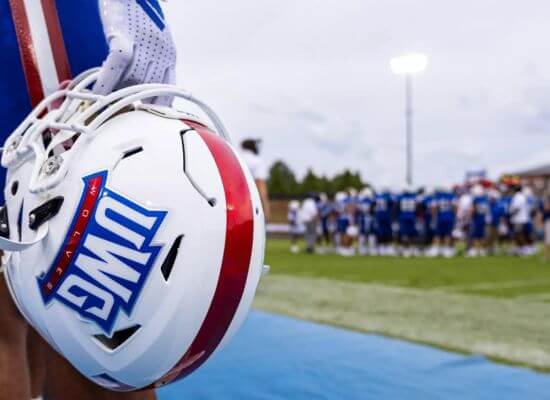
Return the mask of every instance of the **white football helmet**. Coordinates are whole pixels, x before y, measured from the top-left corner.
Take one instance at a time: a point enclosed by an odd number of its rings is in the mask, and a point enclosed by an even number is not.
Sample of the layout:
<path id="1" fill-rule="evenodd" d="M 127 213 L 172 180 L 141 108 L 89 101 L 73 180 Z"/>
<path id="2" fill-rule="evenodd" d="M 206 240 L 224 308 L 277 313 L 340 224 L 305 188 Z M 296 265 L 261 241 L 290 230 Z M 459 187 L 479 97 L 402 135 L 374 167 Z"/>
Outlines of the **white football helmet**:
<path id="1" fill-rule="evenodd" d="M 46 98 L 8 139 L 2 158 L 2 165 L 8 169 L 7 204 L 0 214 L 0 248 L 5 250 L 6 281 L 21 312 L 49 343 L 83 374 L 96 383 L 112 390 L 127 391 L 160 386 L 186 376 L 199 367 L 234 334 L 246 317 L 262 272 L 265 243 L 264 215 L 254 180 L 228 140 L 224 127 L 212 110 L 189 94 L 171 86 L 153 84 L 130 87 L 106 96 L 93 95 L 89 89 L 97 78 L 97 71 L 90 71 L 77 78 L 70 87 Z M 213 125 L 213 129 L 199 118 L 175 109 L 147 104 L 147 100 L 159 96 L 173 96 L 199 107 Z M 62 99 L 61 107 L 47 111 Z"/>
<path id="2" fill-rule="evenodd" d="M 477 184 L 473 186 L 472 191 L 472 195 L 478 197 L 482 196 L 485 194 L 485 190 L 483 186 L 481 184 Z"/>
<path id="3" fill-rule="evenodd" d="M 347 200 L 349 196 L 346 192 L 337 192 L 335 195 L 335 202 L 341 204 L 345 203 Z"/>
<path id="4" fill-rule="evenodd" d="M 300 202 L 296 200 L 293 200 L 289 202 L 288 207 L 290 211 L 298 211 L 300 207 Z"/>
<path id="5" fill-rule="evenodd" d="M 374 197 L 374 192 L 371 187 L 366 187 L 361 190 L 359 197 L 364 200 L 364 199 L 368 199 Z"/>

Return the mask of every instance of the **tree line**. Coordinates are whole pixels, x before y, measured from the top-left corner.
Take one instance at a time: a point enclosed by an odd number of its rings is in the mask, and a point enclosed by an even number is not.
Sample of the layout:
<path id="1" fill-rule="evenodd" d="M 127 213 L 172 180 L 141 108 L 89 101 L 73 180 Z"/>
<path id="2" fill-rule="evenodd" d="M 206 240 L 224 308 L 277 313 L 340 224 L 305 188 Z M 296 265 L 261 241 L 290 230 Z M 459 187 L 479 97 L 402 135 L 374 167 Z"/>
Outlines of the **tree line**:
<path id="1" fill-rule="evenodd" d="M 318 176 L 312 169 L 308 169 L 307 173 L 302 180 L 297 180 L 296 175 L 286 163 L 280 160 L 274 163 L 270 169 L 270 176 L 268 182 L 268 187 L 271 198 L 297 198 L 304 197 L 309 193 L 325 193 L 332 197 L 337 191 L 344 191 L 353 188 L 359 190 L 368 185 L 362 179 L 360 173 L 346 170 L 332 177 L 328 177 L 324 175 Z"/>

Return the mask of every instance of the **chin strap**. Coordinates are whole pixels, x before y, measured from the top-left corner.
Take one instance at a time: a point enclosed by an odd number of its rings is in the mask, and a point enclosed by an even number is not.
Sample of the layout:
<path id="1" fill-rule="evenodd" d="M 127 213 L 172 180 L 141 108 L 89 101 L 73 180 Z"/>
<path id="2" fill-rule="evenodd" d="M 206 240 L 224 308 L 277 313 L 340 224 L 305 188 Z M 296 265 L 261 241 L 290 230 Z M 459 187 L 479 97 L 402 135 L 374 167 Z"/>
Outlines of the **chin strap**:
<path id="1" fill-rule="evenodd" d="M 5 251 L 12 252 L 20 252 L 25 250 L 35 245 L 43 240 L 47 236 L 49 229 L 48 223 L 44 223 L 43 225 L 38 228 L 36 237 L 32 241 L 26 242 L 14 241 L 0 236 L 0 249 Z"/>

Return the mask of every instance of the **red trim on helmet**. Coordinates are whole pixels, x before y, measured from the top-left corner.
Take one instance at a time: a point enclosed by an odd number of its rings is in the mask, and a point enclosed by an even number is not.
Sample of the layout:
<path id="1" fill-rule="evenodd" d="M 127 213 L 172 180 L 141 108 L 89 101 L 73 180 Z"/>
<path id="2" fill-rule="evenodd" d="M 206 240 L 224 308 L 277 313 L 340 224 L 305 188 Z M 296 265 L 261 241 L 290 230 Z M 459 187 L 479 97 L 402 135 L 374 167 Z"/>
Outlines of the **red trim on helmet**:
<path id="1" fill-rule="evenodd" d="M 34 108 L 44 97 L 43 88 L 38 66 L 34 44 L 31 35 L 29 22 L 23 0 L 8 0 L 12 11 L 12 16 L 15 27 L 21 58 L 26 79 L 29 96 L 31 104 Z"/>
<path id="2" fill-rule="evenodd" d="M 67 53 L 56 6 L 55 0 L 41 0 L 43 10 L 54 60 L 59 83 L 72 78 L 72 76 Z"/>
<path id="3" fill-rule="evenodd" d="M 196 130 L 210 150 L 220 173 L 225 192 L 227 216 L 225 248 L 219 277 L 214 296 L 209 309 L 200 329 L 191 345 L 181 360 L 162 378 L 154 386 L 160 386 L 185 377 L 201 366 L 217 348 L 223 339 L 236 313 L 245 289 L 252 255 L 254 231 L 254 212 L 248 183 L 239 161 L 226 141 L 213 133 L 206 127 L 200 123 L 185 120 L 185 124 Z"/>
<path id="4" fill-rule="evenodd" d="M 51 270 L 53 271 L 42 284 L 42 289 L 43 295 L 47 297 L 51 295 L 61 280 L 70 264 L 80 244 L 84 232 L 85 232 L 91 217 L 94 211 L 103 185 L 104 175 L 98 175 L 87 182 L 84 191 L 84 195 L 79 208 L 77 211 L 77 216 L 72 228 L 67 235 L 67 239 L 63 248 L 55 265 Z"/>

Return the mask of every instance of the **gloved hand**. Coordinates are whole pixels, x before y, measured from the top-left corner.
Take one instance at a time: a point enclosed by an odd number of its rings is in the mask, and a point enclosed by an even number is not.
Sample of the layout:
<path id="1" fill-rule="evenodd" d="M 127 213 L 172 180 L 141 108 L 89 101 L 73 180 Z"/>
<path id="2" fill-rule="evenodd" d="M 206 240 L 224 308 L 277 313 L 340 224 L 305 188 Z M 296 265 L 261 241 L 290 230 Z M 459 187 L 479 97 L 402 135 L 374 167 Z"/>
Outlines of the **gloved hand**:
<path id="1" fill-rule="evenodd" d="M 147 83 L 159 83 L 174 84 L 176 80 L 176 52 L 170 30 L 165 21 L 163 12 L 158 0 L 99 0 L 100 11 L 104 30 L 109 46 L 109 54 L 102 67 L 100 75 L 93 89 L 96 94 L 106 95 L 116 90 L 130 86 Z M 156 104 L 169 105 L 172 98 L 158 98 L 151 101 Z"/>

